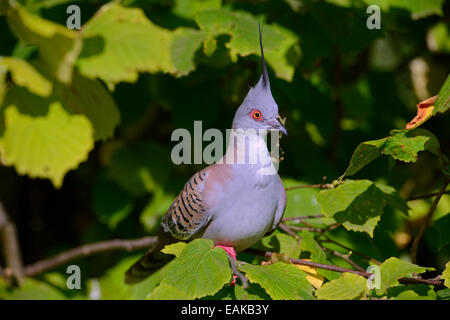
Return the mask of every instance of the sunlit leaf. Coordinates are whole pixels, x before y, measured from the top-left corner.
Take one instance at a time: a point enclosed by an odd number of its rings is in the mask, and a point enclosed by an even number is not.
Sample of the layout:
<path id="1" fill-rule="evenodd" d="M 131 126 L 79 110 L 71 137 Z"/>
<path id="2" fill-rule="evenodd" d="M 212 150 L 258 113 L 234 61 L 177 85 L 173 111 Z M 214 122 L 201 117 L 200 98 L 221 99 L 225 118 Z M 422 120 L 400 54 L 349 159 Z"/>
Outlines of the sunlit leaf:
<path id="1" fill-rule="evenodd" d="M 197 30 L 185 28 L 179 28 L 175 30 L 173 35 L 173 39 L 171 48 L 172 62 L 176 69 L 175 74 L 177 76 L 182 76 L 186 75 L 195 69 L 194 60 L 194 55 L 197 50 L 201 47 L 204 40 L 206 36 L 204 32 Z"/>
<path id="2" fill-rule="evenodd" d="M 435 108 L 433 111 L 433 115 L 439 112 L 439 113 L 443 113 L 447 111 L 450 107 L 450 75 L 449 75 L 446 80 L 439 92 L 438 96 L 435 103 Z"/>
<path id="3" fill-rule="evenodd" d="M 227 283 L 231 280 L 231 271 L 226 253 L 222 248 L 214 248 L 212 240 L 203 239 L 197 239 L 186 245 L 179 257 L 174 260 L 167 266 L 162 283 L 164 287 L 161 289 L 156 288 L 150 295 L 150 299 L 154 298 L 154 293 L 166 296 L 174 288 L 183 294 L 183 298 L 188 298 L 193 299 L 214 294 Z"/>
<path id="4" fill-rule="evenodd" d="M 77 62 L 80 72 L 84 75 L 91 78 L 97 77 L 115 83 L 122 81 L 133 82 L 137 80 L 139 72 L 170 72 L 174 69 L 171 61 L 170 50 L 172 38 L 171 32 L 152 23 L 140 8 L 126 8 L 113 2 L 105 5 L 83 26 L 83 49 Z"/>
<path id="5" fill-rule="evenodd" d="M 0 69 L 4 69 L 10 72 L 13 80 L 16 85 L 25 87 L 31 92 L 38 95 L 42 96 L 47 97 L 51 94 L 52 88 L 52 83 L 38 72 L 34 67 L 24 60 L 12 57 L 0 57 Z"/>
<path id="6" fill-rule="evenodd" d="M 327 190 L 323 190 L 317 195 L 317 199 L 321 206 L 325 214 L 329 217 L 333 217 L 337 222 L 342 223 L 347 230 L 366 232 L 373 237 L 373 231 L 379 220 L 386 202 L 384 195 L 370 180 L 359 180 L 345 183 L 334 189 Z"/>
<path id="7" fill-rule="evenodd" d="M 82 46 L 81 41 L 77 33 L 63 26 L 39 17 L 28 12 L 15 1 L 14 4 L 8 11 L 8 21 L 12 30 L 19 39 L 28 44 L 37 45 L 40 54 L 40 58 L 55 77 L 62 82 L 67 83 L 71 82 L 73 66 Z"/>
<path id="8" fill-rule="evenodd" d="M 325 264 L 331 264 L 327 257 L 326 253 L 324 251 L 316 241 L 312 232 L 307 231 L 303 231 L 302 236 L 301 247 L 302 251 L 307 251 L 311 253 L 311 261 L 318 263 Z M 339 277 L 339 273 L 328 270 L 318 269 L 317 272 L 325 277 L 330 280 L 336 279 Z"/>
<path id="9" fill-rule="evenodd" d="M 324 300 L 349 300 L 359 298 L 362 294 L 368 290 L 367 283 L 367 279 L 361 276 L 351 273 L 342 273 L 340 278 L 333 280 L 330 282 L 326 283 L 315 292 L 315 294 L 319 299 Z"/>
<path id="10" fill-rule="evenodd" d="M 176 256 L 177 257 L 179 257 L 181 254 L 186 245 L 186 243 L 182 242 L 178 242 L 173 244 L 167 245 L 161 250 L 162 252 L 168 254 L 172 254 Z"/>
<path id="11" fill-rule="evenodd" d="M 246 273 L 246 275 L 250 281 L 261 285 L 274 300 L 296 300 L 300 299 L 305 300 L 311 300 L 315 298 L 311 295 L 313 290 L 310 283 L 306 279 L 306 274 L 294 266 L 294 265 L 281 262 L 276 262 L 278 263 L 267 265 L 257 265 L 245 264 L 240 266 L 239 269 Z"/>
<path id="12" fill-rule="evenodd" d="M 412 273 L 422 273 L 428 270 L 433 270 L 433 268 L 422 267 L 399 259 L 394 257 L 392 257 L 383 262 L 383 263 L 380 267 L 380 273 L 381 277 L 380 282 L 380 288 L 378 291 L 382 293 L 386 292 L 387 289 L 398 284 L 398 279 L 409 275 Z"/>
<path id="13" fill-rule="evenodd" d="M 450 286 L 450 261 L 446 263 L 445 269 L 442 274 L 442 278 L 444 279 L 444 285 L 449 288 Z"/>
<path id="14" fill-rule="evenodd" d="M 35 117 L 21 113 L 17 106 L 13 105 L 8 106 L 5 111 L 5 132 L 0 142 L 4 150 L 3 158 L 7 165 L 13 165 L 19 174 L 26 174 L 32 177 L 49 178 L 57 188 L 61 187 L 64 176 L 69 170 L 74 169 L 82 162 L 86 160 L 89 152 L 93 147 L 94 143 L 92 126 L 85 116 L 69 114 L 58 102 L 52 102 L 48 108 L 48 112 L 44 115 Z"/>
<path id="15" fill-rule="evenodd" d="M 230 40 L 226 45 L 230 50 L 231 56 L 241 55 L 242 56 L 247 56 L 251 54 L 259 54 L 258 19 L 249 14 L 244 12 L 223 10 L 207 10 L 199 12 L 196 17 L 196 21 L 200 28 L 211 35 L 216 36 L 223 34 L 227 34 L 231 36 Z M 298 41 L 296 35 L 290 31 L 278 25 L 264 24 L 263 35 L 264 47 L 264 51 L 267 62 L 272 66 L 277 76 L 286 80 L 291 81 L 294 73 L 294 66 L 288 56 L 288 52 Z"/>

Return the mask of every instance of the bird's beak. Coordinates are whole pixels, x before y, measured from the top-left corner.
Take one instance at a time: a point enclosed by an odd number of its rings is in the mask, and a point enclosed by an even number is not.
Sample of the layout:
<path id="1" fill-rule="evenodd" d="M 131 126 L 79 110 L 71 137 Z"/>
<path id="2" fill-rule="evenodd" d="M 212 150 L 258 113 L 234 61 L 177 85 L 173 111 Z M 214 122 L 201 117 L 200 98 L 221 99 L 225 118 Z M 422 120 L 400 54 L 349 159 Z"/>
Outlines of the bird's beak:
<path id="1" fill-rule="evenodd" d="M 288 136 L 288 133 L 284 126 L 282 125 L 281 124 L 278 120 L 274 119 L 273 120 L 269 120 L 268 123 L 274 130 L 278 130 L 282 132 L 284 135 Z"/>

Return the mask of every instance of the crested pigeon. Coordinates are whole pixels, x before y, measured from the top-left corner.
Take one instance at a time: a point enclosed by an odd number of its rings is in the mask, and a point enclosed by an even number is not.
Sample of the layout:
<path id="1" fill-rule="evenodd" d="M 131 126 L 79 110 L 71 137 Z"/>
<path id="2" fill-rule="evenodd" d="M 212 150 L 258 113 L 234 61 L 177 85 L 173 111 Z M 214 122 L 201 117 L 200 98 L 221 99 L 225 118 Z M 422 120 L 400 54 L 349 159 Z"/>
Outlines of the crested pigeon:
<path id="1" fill-rule="evenodd" d="M 125 276 L 125 283 L 132 284 L 141 281 L 170 261 L 174 257 L 160 251 L 167 245 L 179 241 L 187 241 L 199 238 L 213 239 L 215 245 L 222 248 L 236 260 L 236 253 L 251 246 L 267 234 L 276 229 L 282 218 L 286 207 L 286 192 L 281 179 L 276 172 L 266 173 L 262 172 L 269 161 L 272 166 L 272 160 L 265 140 L 261 134 L 248 134 L 241 140 L 236 133 L 233 141 L 241 141 L 230 144 L 221 160 L 193 175 L 175 199 L 162 219 L 157 244 L 146 254 L 129 268 Z M 250 129 L 258 130 L 277 130 L 287 135 L 287 131 L 278 120 L 278 107 L 271 94 L 269 79 L 265 62 L 260 27 L 259 35 L 262 63 L 262 74 L 256 85 L 252 87 L 236 112 L 231 126 L 237 132 Z M 244 161 L 236 162 L 236 155 L 243 149 Z M 256 161 L 250 163 L 247 159 L 254 154 L 258 154 Z"/>

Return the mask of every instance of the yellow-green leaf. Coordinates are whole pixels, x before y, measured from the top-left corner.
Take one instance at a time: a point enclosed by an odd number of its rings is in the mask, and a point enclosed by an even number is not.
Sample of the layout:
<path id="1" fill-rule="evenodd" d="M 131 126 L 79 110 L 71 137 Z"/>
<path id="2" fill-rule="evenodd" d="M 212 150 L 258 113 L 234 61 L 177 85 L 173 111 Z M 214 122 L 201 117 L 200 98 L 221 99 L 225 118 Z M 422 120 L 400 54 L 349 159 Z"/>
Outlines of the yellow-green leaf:
<path id="1" fill-rule="evenodd" d="M 89 152 L 93 147 L 94 143 L 92 126 L 84 115 L 72 115 L 65 110 L 59 102 L 52 102 L 48 109 L 48 113 L 42 116 L 33 117 L 27 114 L 22 114 L 15 105 L 8 106 L 5 111 L 5 132 L 0 142 L 3 148 L 3 157 L 6 164 L 14 166 L 19 174 L 26 174 L 33 178 L 49 178 L 58 189 L 62 184 L 64 176 L 69 170 L 74 169 L 82 162 L 86 160 Z"/>
<path id="2" fill-rule="evenodd" d="M 38 95 L 42 96 L 47 97 L 51 94 L 52 88 L 52 83 L 42 75 L 32 66 L 28 62 L 24 60 L 12 57 L 0 57 L 0 69 L 4 68 L 10 72 L 13 80 L 16 85 L 22 86 L 27 88 L 31 92 Z"/>
<path id="3" fill-rule="evenodd" d="M 182 242 L 177 242 L 177 243 L 166 245 L 161 251 L 166 254 L 171 254 L 177 256 L 175 257 L 179 257 L 186 245 L 186 243 Z"/>
<path id="4" fill-rule="evenodd" d="M 172 36 L 171 32 L 152 23 L 140 8 L 125 8 L 114 2 L 102 6 L 99 10 L 83 27 L 83 49 L 77 62 L 80 72 L 84 75 L 91 78 L 97 77 L 115 83 L 122 81 L 133 82 L 137 80 L 139 72 L 174 72 L 170 54 Z"/>
<path id="5" fill-rule="evenodd" d="M 324 284 L 314 293 L 318 298 L 322 300 L 349 300 L 361 297 L 362 294 L 368 289 L 367 284 L 367 279 L 361 276 L 351 273 L 342 273 L 340 278 Z"/>
<path id="6" fill-rule="evenodd" d="M 380 287 L 379 291 L 383 293 L 390 287 L 399 284 L 398 279 L 409 275 L 412 273 L 422 273 L 428 270 L 433 270 L 433 268 L 422 267 L 399 259 L 394 257 L 392 257 L 383 262 L 383 263 L 380 267 L 380 277 L 381 275 L 380 283 Z"/>
<path id="7" fill-rule="evenodd" d="M 300 299 L 305 300 L 310 300 L 314 299 L 312 292 L 313 290 L 311 285 L 306 278 L 306 273 L 299 269 L 294 265 L 281 262 L 276 262 L 278 263 L 267 265 L 259 265 L 245 264 L 239 267 L 240 270 L 244 271 L 251 282 L 260 284 L 274 300 L 296 300 Z"/>
<path id="8" fill-rule="evenodd" d="M 37 46 L 40 54 L 40 58 L 56 78 L 63 83 L 70 83 L 72 76 L 73 66 L 78 55 L 81 49 L 82 44 L 77 32 L 70 30 L 64 26 L 55 23 L 37 16 L 28 12 L 15 1 L 13 6 L 9 8 L 7 13 L 9 25 L 17 37 L 27 44 L 32 44 Z"/>
<path id="9" fill-rule="evenodd" d="M 442 274 L 442 278 L 444 279 L 444 285 L 449 288 L 450 286 L 450 261 L 448 262 L 447 263 L 445 269 Z"/>

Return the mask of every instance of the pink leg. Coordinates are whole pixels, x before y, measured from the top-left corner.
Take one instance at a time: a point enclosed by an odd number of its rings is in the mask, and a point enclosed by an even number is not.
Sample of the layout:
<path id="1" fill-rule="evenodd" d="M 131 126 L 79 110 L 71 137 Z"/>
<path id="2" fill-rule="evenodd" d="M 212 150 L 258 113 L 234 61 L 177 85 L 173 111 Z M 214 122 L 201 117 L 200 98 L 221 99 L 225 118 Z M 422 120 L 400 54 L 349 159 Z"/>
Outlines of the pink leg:
<path id="1" fill-rule="evenodd" d="M 214 247 L 219 247 L 221 248 L 227 253 L 231 256 L 232 256 L 235 261 L 237 256 L 236 252 L 232 246 L 229 246 L 217 245 Z M 236 283 L 236 279 L 239 278 L 235 275 L 233 275 L 233 279 L 230 284 L 230 286 L 234 286 Z"/>

